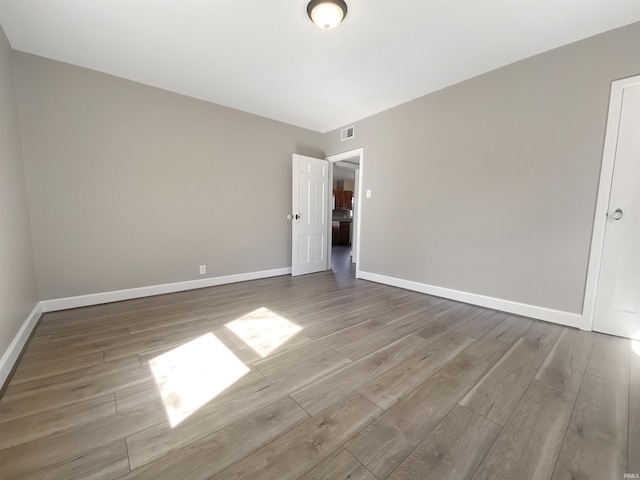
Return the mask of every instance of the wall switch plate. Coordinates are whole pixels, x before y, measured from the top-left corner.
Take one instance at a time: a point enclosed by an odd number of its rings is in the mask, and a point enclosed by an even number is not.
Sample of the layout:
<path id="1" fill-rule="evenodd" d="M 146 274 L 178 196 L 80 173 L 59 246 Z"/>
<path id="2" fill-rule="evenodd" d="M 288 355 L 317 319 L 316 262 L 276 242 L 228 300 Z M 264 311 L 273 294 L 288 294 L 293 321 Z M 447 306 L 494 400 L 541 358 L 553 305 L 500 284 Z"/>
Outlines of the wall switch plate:
<path id="1" fill-rule="evenodd" d="M 367 189 L 366 192 L 366 198 L 371 198 L 371 189 Z"/>
<path id="2" fill-rule="evenodd" d="M 199 273 L 202 274 L 206 274 L 206 265 L 200 265 L 199 269 Z"/>

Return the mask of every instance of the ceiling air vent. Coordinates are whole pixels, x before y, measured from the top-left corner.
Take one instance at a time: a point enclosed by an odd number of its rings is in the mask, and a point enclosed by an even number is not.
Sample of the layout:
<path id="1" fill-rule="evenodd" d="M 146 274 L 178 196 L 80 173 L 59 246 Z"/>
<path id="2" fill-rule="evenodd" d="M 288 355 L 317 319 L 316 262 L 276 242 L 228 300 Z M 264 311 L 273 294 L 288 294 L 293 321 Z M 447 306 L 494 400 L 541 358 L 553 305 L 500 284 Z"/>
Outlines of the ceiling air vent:
<path id="1" fill-rule="evenodd" d="M 351 138 L 354 137 L 354 128 L 355 127 L 351 126 L 341 130 L 341 141 L 343 141 Z"/>

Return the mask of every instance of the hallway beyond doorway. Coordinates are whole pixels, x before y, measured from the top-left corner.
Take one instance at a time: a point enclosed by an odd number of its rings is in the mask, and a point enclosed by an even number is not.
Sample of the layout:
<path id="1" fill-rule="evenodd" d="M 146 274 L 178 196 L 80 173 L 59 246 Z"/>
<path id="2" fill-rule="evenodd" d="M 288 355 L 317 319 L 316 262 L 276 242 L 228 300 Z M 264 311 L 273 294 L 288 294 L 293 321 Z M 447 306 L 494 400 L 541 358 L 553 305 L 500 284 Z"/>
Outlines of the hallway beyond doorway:
<path id="1" fill-rule="evenodd" d="M 351 246 L 333 246 L 331 252 L 331 270 L 336 274 L 353 278 L 355 277 L 355 265 L 352 261 L 351 256 Z"/>

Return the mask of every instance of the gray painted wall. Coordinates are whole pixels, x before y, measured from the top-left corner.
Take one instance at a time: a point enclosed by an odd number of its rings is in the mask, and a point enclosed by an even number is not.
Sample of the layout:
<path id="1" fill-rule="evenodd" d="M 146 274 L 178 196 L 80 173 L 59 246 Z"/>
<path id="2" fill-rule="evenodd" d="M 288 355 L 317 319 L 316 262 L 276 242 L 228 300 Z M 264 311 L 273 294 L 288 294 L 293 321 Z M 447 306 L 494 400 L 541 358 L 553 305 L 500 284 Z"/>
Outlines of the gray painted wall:
<path id="1" fill-rule="evenodd" d="M 364 188 L 372 190 L 372 198 L 364 200 L 362 219 L 361 270 L 462 291 L 575 313 L 582 311 L 585 282 L 611 81 L 640 73 L 640 22 L 521 61 L 410 102 L 355 123 L 355 137 L 341 143 L 338 130 L 324 134 L 324 148 L 327 156 L 364 146 Z"/>
<path id="2" fill-rule="evenodd" d="M 581 311 L 610 85 L 610 81 L 640 73 L 640 24 L 634 24 L 511 65 L 356 122 L 356 137 L 340 143 L 338 130 L 324 135 L 103 74 L 22 53 L 15 53 L 15 76 L 40 300 L 202 278 L 197 272 L 198 264 L 208 265 L 208 277 L 283 267 L 290 265 L 290 226 L 285 217 L 290 205 L 290 153 L 318 156 L 365 147 L 364 182 L 374 195 L 364 203 L 361 270 L 569 312 Z"/>
<path id="3" fill-rule="evenodd" d="M 41 300 L 204 278 L 198 274 L 198 265 L 207 264 L 207 276 L 217 276 L 287 267 L 291 261 L 290 222 L 285 218 L 291 206 L 291 153 L 322 156 L 322 134 L 103 74 L 23 53 L 15 53 L 17 93 L 29 193 L 38 289 Z"/>
<path id="4" fill-rule="evenodd" d="M 0 26 L 0 307 L 0 358 L 4 353 L 37 303 L 37 295 L 27 197 L 20 136 L 11 63 L 11 48 Z"/>

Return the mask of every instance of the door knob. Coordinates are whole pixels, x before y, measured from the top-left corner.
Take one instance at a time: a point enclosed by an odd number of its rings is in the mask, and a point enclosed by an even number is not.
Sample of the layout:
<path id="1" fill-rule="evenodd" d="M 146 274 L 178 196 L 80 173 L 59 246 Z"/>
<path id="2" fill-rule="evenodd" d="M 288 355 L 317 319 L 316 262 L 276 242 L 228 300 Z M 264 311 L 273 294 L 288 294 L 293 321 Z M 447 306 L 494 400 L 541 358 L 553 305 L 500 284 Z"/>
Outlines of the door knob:
<path id="1" fill-rule="evenodd" d="M 619 208 L 615 210 L 612 215 L 613 219 L 617 221 L 621 219 L 623 216 L 623 211 Z"/>
<path id="2" fill-rule="evenodd" d="M 301 218 L 302 217 L 298 214 L 295 214 L 294 216 L 294 220 L 295 218 L 296 220 Z"/>

